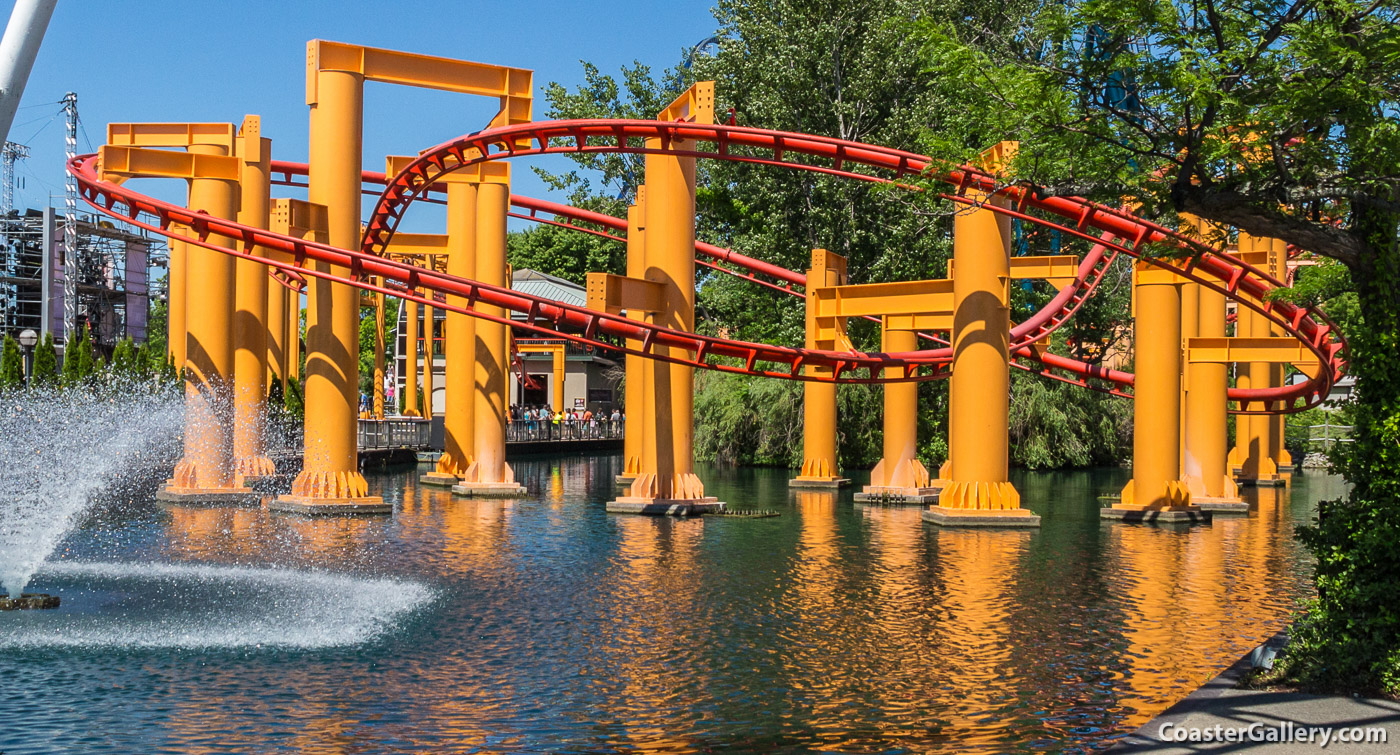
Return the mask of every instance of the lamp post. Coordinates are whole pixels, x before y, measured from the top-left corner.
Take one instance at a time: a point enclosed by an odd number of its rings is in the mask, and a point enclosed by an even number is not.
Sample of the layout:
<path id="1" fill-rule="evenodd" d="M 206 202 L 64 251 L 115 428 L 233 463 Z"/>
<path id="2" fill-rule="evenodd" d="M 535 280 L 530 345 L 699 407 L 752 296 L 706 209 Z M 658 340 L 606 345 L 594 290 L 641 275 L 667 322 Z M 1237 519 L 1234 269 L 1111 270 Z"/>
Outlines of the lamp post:
<path id="1" fill-rule="evenodd" d="M 18 339 L 19 344 L 23 350 L 24 370 L 24 376 L 27 384 L 32 372 L 32 353 L 39 340 L 38 334 L 33 329 L 25 329 L 19 334 Z"/>

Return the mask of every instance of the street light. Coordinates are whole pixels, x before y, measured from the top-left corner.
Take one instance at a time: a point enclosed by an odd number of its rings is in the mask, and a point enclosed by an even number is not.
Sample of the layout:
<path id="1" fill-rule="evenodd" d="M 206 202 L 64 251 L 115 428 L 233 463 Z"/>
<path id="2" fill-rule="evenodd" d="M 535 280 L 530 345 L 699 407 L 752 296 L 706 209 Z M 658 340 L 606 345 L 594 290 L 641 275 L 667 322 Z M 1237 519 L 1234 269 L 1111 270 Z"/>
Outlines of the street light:
<path id="1" fill-rule="evenodd" d="M 33 329 L 25 329 L 18 335 L 18 341 L 23 350 L 24 368 L 26 383 L 31 376 L 32 370 L 32 353 L 39 340 L 38 334 Z"/>

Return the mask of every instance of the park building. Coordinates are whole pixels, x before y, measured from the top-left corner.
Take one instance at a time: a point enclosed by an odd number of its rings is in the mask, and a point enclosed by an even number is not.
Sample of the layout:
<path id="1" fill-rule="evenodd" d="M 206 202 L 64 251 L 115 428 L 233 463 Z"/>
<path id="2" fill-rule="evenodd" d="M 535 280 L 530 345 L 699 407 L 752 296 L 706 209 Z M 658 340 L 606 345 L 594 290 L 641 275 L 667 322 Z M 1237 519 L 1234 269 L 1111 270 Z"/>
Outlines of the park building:
<path id="1" fill-rule="evenodd" d="M 51 333 L 61 355 L 67 331 L 75 334 L 86 325 L 99 352 L 108 353 L 119 340 L 128 337 L 139 343 L 146 340 L 151 301 L 164 301 L 164 269 L 169 263 L 165 239 L 88 213 L 74 213 L 71 239 L 65 239 L 65 215 L 51 207 L 9 213 L 0 219 L 0 332 L 23 342 L 21 335 L 30 330 L 39 338 Z M 75 265 L 65 265 L 65 253 L 71 244 Z M 75 279 L 67 281 L 66 272 L 73 269 Z M 71 312 L 64 299 L 73 298 Z"/>
<path id="2" fill-rule="evenodd" d="M 513 341 L 511 374 L 508 380 L 510 404 L 594 411 L 620 409 L 622 404 L 621 362 L 590 347 L 580 346 L 558 338 L 545 338 L 522 327 L 512 328 Z M 580 307 L 586 306 L 586 290 L 575 283 L 530 269 L 512 271 L 511 289 Z M 446 409 L 446 361 L 443 355 L 446 313 L 436 307 L 433 311 L 432 415 L 439 418 Z M 396 409 L 405 390 L 406 371 L 409 365 L 406 322 L 408 307 L 401 307 L 394 337 L 393 401 L 388 403 Z M 420 327 L 416 346 L 418 366 L 421 371 L 425 352 L 424 328 Z M 562 358 L 562 387 L 556 379 L 555 361 Z M 526 315 L 513 313 L 512 320 L 523 323 Z M 419 386 L 425 382 L 420 375 Z"/>

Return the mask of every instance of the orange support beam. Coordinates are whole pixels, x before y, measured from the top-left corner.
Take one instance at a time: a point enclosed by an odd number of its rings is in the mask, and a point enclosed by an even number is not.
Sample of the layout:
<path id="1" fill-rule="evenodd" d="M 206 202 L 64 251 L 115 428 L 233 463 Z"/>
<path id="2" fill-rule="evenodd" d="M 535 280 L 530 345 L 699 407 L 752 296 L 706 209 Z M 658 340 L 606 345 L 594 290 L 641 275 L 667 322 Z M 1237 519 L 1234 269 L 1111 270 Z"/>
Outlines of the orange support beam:
<path id="1" fill-rule="evenodd" d="M 716 498 L 705 495 L 704 486 L 693 471 L 693 367 L 650 359 L 642 368 L 648 406 L 656 410 L 648 413 L 640 471 L 625 495 L 607 504 L 608 511 L 631 513 L 686 514 L 724 508 Z M 661 309 L 649 317 L 658 325 L 682 331 L 694 331 L 695 159 L 667 153 L 646 155 L 646 268 L 643 277 L 662 286 Z M 660 121 L 714 122 L 714 82 L 701 82 L 692 86 L 658 115 Z M 659 356 L 682 355 L 673 347 L 656 347 Z M 672 142 L 672 146 L 684 151 L 688 144 L 684 140 Z"/>
<path id="2" fill-rule="evenodd" d="M 789 481 L 789 487 L 828 489 L 850 485 L 850 480 L 839 475 L 837 444 L 837 386 L 831 382 L 808 381 L 803 383 L 803 460 L 799 476 Z M 830 339 L 819 338 L 817 291 L 846 285 L 846 258 L 823 249 L 814 249 L 806 276 L 806 348 L 831 350 L 850 347 L 845 338 L 845 317 L 832 318 Z M 832 368 L 810 366 L 803 369 L 810 376 L 831 376 Z"/>

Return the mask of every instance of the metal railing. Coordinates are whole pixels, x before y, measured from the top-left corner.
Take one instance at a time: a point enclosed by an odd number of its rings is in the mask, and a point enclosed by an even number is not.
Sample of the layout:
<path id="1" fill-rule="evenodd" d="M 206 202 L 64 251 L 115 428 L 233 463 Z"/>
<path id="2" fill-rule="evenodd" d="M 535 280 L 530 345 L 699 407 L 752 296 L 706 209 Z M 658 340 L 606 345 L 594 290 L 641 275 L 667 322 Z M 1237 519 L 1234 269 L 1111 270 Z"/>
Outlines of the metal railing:
<path id="1" fill-rule="evenodd" d="M 427 449 L 430 443 L 431 433 L 431 421 L 423 418 L 387 418 L 382 420 L 372 419 L 359 419 L 358 424 L 358 446 L 360 450 L 404 448 Z"/>
<path id="2" fill-rule="evenodd" d="M 1321 425 L 1308 425 L 1309 433 L 1308 443 L 1321 443 L 1324 452 L 1328 451 L 1333 443 L 1342 443 L 1355 442 L 1350 436 L 1355 426 L 1345 425 L 1333 425 L 1328 421 Z M 1323 431 L 1321 437 L 1317 434 L 1319 430 Z"/>
<path id="3" fill-rule="evenodd" d="M 509 421 L 507 428 L 507 442 L 571 441 L 586 440 L 611 440 L 624 438 L 623 421 L 606 419 L 580 420 L 523 419 Z"/>

